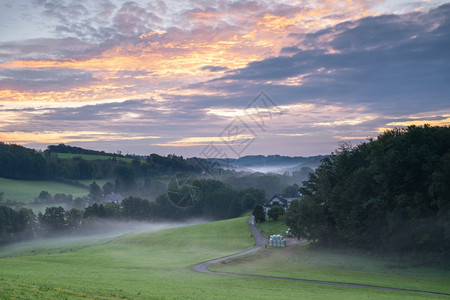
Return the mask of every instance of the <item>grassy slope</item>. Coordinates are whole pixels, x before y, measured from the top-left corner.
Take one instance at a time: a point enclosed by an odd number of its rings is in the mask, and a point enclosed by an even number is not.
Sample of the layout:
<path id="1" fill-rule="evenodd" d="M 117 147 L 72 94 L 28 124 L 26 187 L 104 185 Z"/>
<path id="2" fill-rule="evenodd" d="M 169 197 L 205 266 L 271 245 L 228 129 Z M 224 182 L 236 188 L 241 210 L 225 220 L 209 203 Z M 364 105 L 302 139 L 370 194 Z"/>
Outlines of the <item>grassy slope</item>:
<path id="1" fill-rule="evenodd" d="M 6 202 L 7 199 L 19 201 L 24 202 L 29 202 L 39 195 L 42 190 L 48 191 L 52 195 L 59 193 L 72 194 L 74 198 L 77 197 L 86 196 L 89 191 L 85 189 L 70 185 L 53 181 L 22 180 L 17 180 L 2 178 L 0 178 L 0 191 L 4 192 L 3 198 Z"/>
<path id="2" fill-rule="evenodd" d="M 232 260 L 212 266 L 211 270 L 247 274 L 253 274 L 326 281 L 355 283 L 409 289 L 423 290 L 435 292 L 450 293 L 450 272 L 434 267 L 426 267 L 402 269 L 385 268 L 386 265 L 392 264 L 392 258 L 378 258 L 370 257 L 361 253 L 349 253 L 344 251 L 316 250 L 308 249 L 307 244 L 285 248 L 272 248 L 264 249 L 256 254 Z"/>
<path id="3" fill-rule="evenodd" d="M 114 157 L 113 156 L 102 155 L 88 154 L 81 154 L 63 153 L 57 153 L 58 157 L 62 159 L 69 159 L 75 157 L 81 157 L 86 160 L 102 160 L 111 159 Z M 119 160 L 131 163 L 130 162 L 132 161 L 132 158 L 126 157 L 115 157 L 118 161 Z"/>
<path id="4" fill-rule="evenodd" d="M 284 236 L 286 235 L 286 231 L 288 228 L 286 224 L 284 224 L 284 222 L 280 220 L 276 221 L 269 220 L 260 223 L 256 223 L 256 227 L 257 227 L 259 231 L 265 235 L 274 235 L 278 234 Z"/>
<path id="5" fill-rule="evenodd" d="M 150 299 L 298 299 L 327 299 L 331 297 L 341 299 L 360 299 L 364 298 L 393 299 L 404 297 L 411 299 L 425 299 L 431 297 L 404 293 L 317 285 L 256 278 L 234 277 L 199 273 L 192 270 L 190 266 L 199 262 L 250 248 L 254 242 L 250 236 L 246 217 L 236 219 L 172 229 L 149 233 L 131 234 L 104 245 L 87 248 L 69 253 L 0 259 L 0 297 L 32 299 L 43 298 L 81 298 L 85 297 L 99 299 L 109 298 Z"/>

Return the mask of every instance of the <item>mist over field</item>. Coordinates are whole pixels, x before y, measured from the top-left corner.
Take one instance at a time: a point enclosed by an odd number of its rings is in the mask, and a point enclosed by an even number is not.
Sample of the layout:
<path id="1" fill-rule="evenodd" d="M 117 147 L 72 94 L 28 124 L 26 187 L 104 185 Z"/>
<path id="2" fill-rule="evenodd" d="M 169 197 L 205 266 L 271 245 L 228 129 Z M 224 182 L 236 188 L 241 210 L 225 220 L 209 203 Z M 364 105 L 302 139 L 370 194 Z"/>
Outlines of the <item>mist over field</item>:
<path id="1" fill-rule="evenodd" d="M 44 254 L 52 254 L 68 252 L 92 246 L 108 243 L 119 237 L 132 233 L 147 232 L 153 232 L 166 229 L 194 225 L 209 222 L 205 219 L 193 219 L 181 222 L 157 222 L 153 223 L 132 221 L 133 222 L 126 222 L 102 220 L 97 220 L 94 226 L 87 228 L 83 228 L 75 232 L 65 233 L 56 233 L 52 236 L 37 238 L 37 239 L 18 242 L 0 246 L 0 259 L 5 257 Z"/>

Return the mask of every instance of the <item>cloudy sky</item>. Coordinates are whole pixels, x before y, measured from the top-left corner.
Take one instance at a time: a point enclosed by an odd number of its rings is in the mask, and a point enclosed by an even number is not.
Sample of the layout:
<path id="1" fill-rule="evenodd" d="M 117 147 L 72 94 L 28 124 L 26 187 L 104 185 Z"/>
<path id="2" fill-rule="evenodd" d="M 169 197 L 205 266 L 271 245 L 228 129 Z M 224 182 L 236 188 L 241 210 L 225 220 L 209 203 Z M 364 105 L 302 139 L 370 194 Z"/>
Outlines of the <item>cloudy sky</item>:
<path id="1" fill-rule="evenodd" d="M 113 152 L 144 154 L 154 153 L 209 157 L 233 157 L 254 154 L 274 154 L 304 156 L 331 153 L 341 141 L 351 141 L 354 145 L 389 128 L 399 128 L 413 124 L 450 125 L 450 4 L 445 1 L 383 1 L 335 0 L 300 1 L 160 0 L 148 1 L 32 0 L 0 1 L 0 141 L 44 150 L 48 144 L 62 143 Z"/>

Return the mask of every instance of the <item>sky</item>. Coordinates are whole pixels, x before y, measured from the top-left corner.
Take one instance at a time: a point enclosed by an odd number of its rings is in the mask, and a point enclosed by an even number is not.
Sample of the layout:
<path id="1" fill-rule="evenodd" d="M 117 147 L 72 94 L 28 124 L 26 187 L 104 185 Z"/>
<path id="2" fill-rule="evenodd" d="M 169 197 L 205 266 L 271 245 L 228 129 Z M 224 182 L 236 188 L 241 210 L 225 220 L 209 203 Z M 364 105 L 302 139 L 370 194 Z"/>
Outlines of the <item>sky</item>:
<path id="1" fill-rule="evenodd" d="M 153 1 L 30 0 L 0 1 L 0 141 L 43 150 L 50 144 L 62 143 L 91 149 L 145 155 L 152 153 L 214 158 L 237 157 L 256 154 L 273 155 L 306 156 L 331 153 L 342 142 L 361 143 L 390 129 L 414 125 L 450 125 L 450 1 L 362 1 L 358 0 L 272 1 L 157 0 Z"/>

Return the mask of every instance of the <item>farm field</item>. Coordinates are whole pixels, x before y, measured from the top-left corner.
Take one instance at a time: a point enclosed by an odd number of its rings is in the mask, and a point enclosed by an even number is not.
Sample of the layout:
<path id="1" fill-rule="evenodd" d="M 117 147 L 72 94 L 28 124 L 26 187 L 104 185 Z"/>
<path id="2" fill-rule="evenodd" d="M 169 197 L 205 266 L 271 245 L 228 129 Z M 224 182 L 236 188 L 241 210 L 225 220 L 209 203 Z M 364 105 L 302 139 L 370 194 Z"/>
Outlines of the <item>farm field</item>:
<path id="1" fill-rule="evenodd" d="M 86 160 L 105 160 L 115 158 L 112 156 L 103 155 L 87 154 L 83 154 L 63 153 L 57 153 L 58 157 L 62 159 L 70 159 L 76 157 L 81 157 Z M 124 161 L 129 163 L 134 159 L 127 157 L 114 157 L 118 160 Z"/>
<path id="2" fill-rule="evenodd" d="M 381 299 L 436 299 L 445 297 L 398 292 L 321 285 L 257 278 L 235 277 L 195 272 L 190 266 L 200 262 L 251 248 L 254 244 L 247 222 L 247 217 L 158 231 L 129 234 L 102 245 L 96 245 L 66 253 L 13 257 L 0 259 L 0 294 L 2 298 L 40 299 L 45 298 L 62 299 L 88 298 L 101 299 L 124 298 L 133 299 L 302 299 L 360 299 L 364 298 Z"/>
<path id="3" fill-rule="evenodd" d="M 450 270 L 445 270 L 435 267 L 397 268 L 385 267 L 391 265 L 403 265 L 400 257 L 375 257 L 362 253 L 339 250 L 328 250 L 308 249 L 309 244 L 292 245 L 285 248 L 271 248 L 261 249 L 258 253 L 239 258 L 232 259 L 220 264 L 212 265 L 210 269 L 216 271 L 243 274 L 250 274 L 301 279 L 353 283 L 407 289 L 427 291 L 450 294 Z"/>
<path id="4" fill-rule="evenodd" d="M 277 235 L 277 234 L 285 236 L 286 235 L 286 231 L 288 228 L 286 224 L 283 221 L 279 220 L 275 221 L 269 220 L 264 221 L 266 222 L 256 223 L 256 225 L 257 229 L 264 235 Z"/>
<path id="5" fill-rule="evenodd" d="M 33 201 L 34 198 L 38 196 L 40 192 L 44 190 L 49 192 L 52 196 L 57 193 L 72 194 L 73 197 L 80 197 L 88 195 L 89 191 L 86 189 L 67 184 L 54 181 L 25 180 L 19 180 L 3 178 L 0 178 L 0 192 L 4 192 L 3 199 L 4 201 L 9 200 L 8 199 L 27 203 Z"/>

